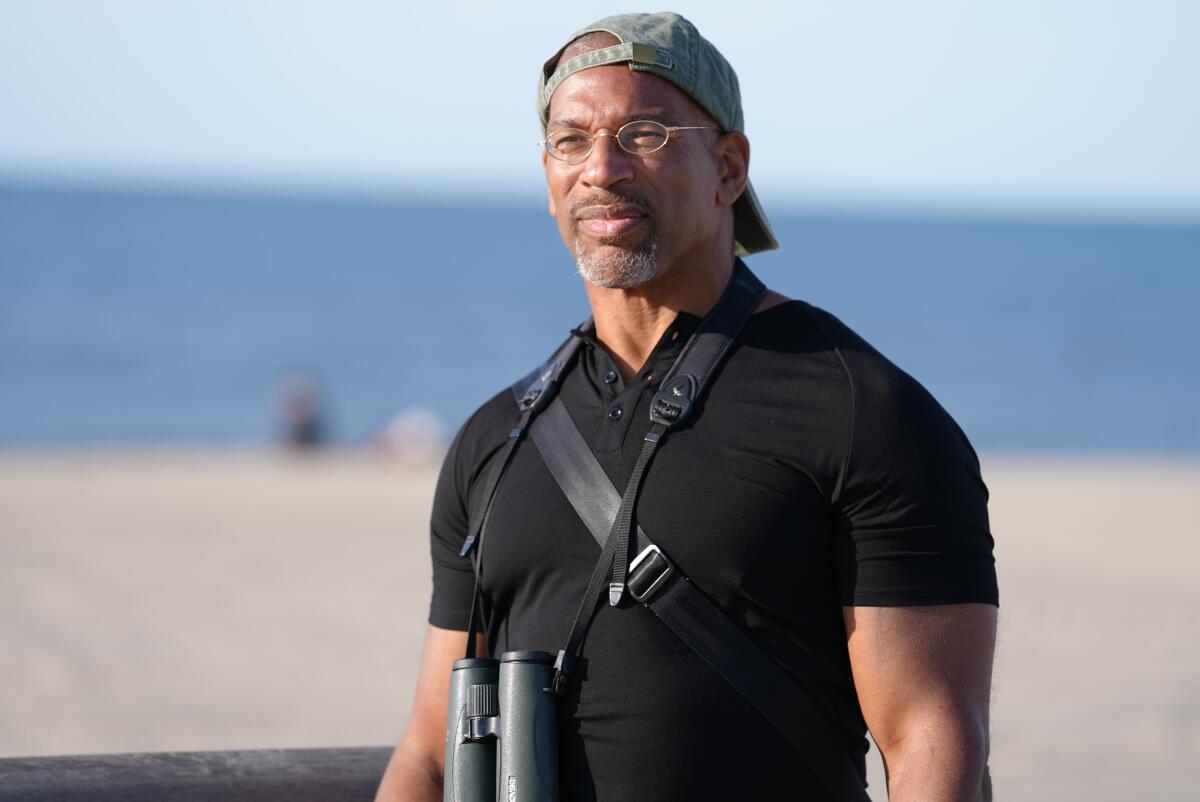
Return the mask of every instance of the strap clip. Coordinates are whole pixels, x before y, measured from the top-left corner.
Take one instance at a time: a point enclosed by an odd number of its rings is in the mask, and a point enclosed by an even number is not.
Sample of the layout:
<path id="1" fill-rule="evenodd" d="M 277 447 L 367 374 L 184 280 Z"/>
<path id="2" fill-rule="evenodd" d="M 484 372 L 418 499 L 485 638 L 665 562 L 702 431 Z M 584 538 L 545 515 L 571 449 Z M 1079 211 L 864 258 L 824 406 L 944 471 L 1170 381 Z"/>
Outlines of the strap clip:
<path id="1" fill-rule="evenodd" d="M 645 604 L 657 593 L 675 572 L 675 567 L 655 544 L 650 544 L 630 564 L 627 588 L 631 596 L 640 603 Z"/>
<path id="2" fill-rule="evenodd" d="M 609 582 L 609 604 L 614 607 L 618 606 L 625 591 L 626 585 L 621 582 Z"/>
<path id="3" fill-rule="evenodd" d="M 650 415 L 651 421 L 669 428 L 683 422 L 690 414 L 696 394 L 696 380 L 691 374 L 683 374 L 674 378 L 654 395 L 651 406 Z"/>
<path id="4" fill-rule="evenodd" d="M 555 661 L 553 674 L 550 687 L 543 688 L 543 691 L 557 697 L 561 696 L 565 690 L 571 673 L 575 667 L 576 661 L 575 656 L 565 650 L 560 650 Z"/>
<path id="5" fill-rule="evenodd" d="M 541 412 L 549 403 L 557 392 L 558 384 L 555 378 L 559 368 L 559 362 L 555 361 L 546 365 L 535 381 L 527 387 L 518 404 L 522 412 L 532 409 L 535 414 Z"/>

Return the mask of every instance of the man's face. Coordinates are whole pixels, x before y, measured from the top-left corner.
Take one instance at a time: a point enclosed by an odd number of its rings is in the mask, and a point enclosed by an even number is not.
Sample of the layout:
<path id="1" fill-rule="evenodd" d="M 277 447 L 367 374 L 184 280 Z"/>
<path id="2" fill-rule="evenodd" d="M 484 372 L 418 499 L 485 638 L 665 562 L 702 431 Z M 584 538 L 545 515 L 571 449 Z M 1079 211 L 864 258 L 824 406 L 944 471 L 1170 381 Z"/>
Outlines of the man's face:
<path id="1" fill-rule="evenodd" d="M 544 156 L 551 214 L 556 217 L 561 234 L 587 281 L 600 286 L 637 287 L 696 254 L 715 247 L 721 206 L 717 202 L 719 159 L 713 150 L 715 131 L 674 132 L 665 148 L 640 158 L 622 150 L 611 135 L 598 137 L 586 161 L 575 165 Z M 555 92 L 549 107 L 548 133 L 563 128 L 577 128 L 593 133 L 613 133 L 630 120 L 651 119 L 669 126 L 714 125 L 692 100 L 665 79 L 618 64 L 587 69 L 568 77 Z"/>

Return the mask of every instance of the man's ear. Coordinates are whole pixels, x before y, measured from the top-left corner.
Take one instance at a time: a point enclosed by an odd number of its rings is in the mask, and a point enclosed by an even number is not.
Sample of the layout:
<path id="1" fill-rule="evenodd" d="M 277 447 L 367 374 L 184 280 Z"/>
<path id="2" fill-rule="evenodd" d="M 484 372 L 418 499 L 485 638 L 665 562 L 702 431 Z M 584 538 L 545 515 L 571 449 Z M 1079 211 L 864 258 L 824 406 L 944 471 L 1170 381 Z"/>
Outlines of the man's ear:
<path id="1" fill-rule="evenodd" d="M 748 168 L 750 156 L 750 148 L 749 141 L 743 133 L 734 131 L 720 135 L 718 148 L 719 166 L 719 179 L 717 189 L 717 201 L 719 205 L 730 206 L 740 197 L 748 181 Z"/>
<path id="2" fill-rule="evenodd" d="M 557 218 L 554 198 L 549 186 L 549 182 L 547 179 L 547 191 L 548 209 L 550 216 Z M 542 158 L 544 170 L 548 170 L 548 162 L 549 156 L 543 151 Z"/>

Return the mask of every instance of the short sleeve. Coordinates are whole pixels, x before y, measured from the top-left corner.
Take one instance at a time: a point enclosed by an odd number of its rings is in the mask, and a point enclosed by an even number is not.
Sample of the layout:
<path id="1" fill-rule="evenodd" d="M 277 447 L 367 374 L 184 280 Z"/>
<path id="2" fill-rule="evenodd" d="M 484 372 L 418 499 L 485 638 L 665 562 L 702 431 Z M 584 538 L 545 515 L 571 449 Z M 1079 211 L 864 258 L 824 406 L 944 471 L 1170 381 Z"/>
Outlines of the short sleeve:
<path id="1" fill-rule="evenodd" d="M 998 591 L 987 510 L 988 492 L 981 475 L 978 457 L 958 425 L 919 383 L 872 350 L 845 354 L 852 385 L 853 431 L 834 508 L 839 520 L 837 555 L 839 591 L 843 605 L 884 606 L 923 605 L 976 602 L 998 605 Z"/>
<path id="2" fill-rule="evenodd" d="M 463 440 L 468 425 L 464 425 L 453 441 L 442 464 L 434 497 L 430 529 L 432 573 L 432 595 L 428 620 L 431 625 L 449 630 L 466 630 L 474 588 L 474 579 L 470 559 L 458 555 L 466 536 L 469 516 L 467 492 L 464 473 L 460 469 Z"/>

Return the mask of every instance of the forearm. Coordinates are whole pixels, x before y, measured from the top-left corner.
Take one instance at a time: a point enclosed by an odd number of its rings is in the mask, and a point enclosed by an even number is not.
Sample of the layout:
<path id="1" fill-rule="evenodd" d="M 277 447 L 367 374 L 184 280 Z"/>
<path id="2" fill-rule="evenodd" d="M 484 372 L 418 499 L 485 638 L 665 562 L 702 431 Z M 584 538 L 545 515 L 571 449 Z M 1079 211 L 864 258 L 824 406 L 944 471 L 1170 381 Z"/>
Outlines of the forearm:
<path id="1" fill-rule="evenodd" d="M 445 740 L 450 675 L 452 663 L 466 652 L 467 632 L 445 630 L 431 625 L 427 631 L 413 709 L 403 737 L 393 755 L 377 792 L 376 802 L 439 802 L 442 798 Z M 486 644 L 481 634 L 476 643 L 476 654 L 487 655 Z"/>
<path id="2" fill-rule="evenodd" d="M 892 802 L 991 802 L 991 784 L 987 764 L 987 738 L 984 732 L 972 733 L 960 727 L 948 727 L 943 724 L 931 732 L 928 728 L 882 750 L 887 776 L 888 799 Z"/>

